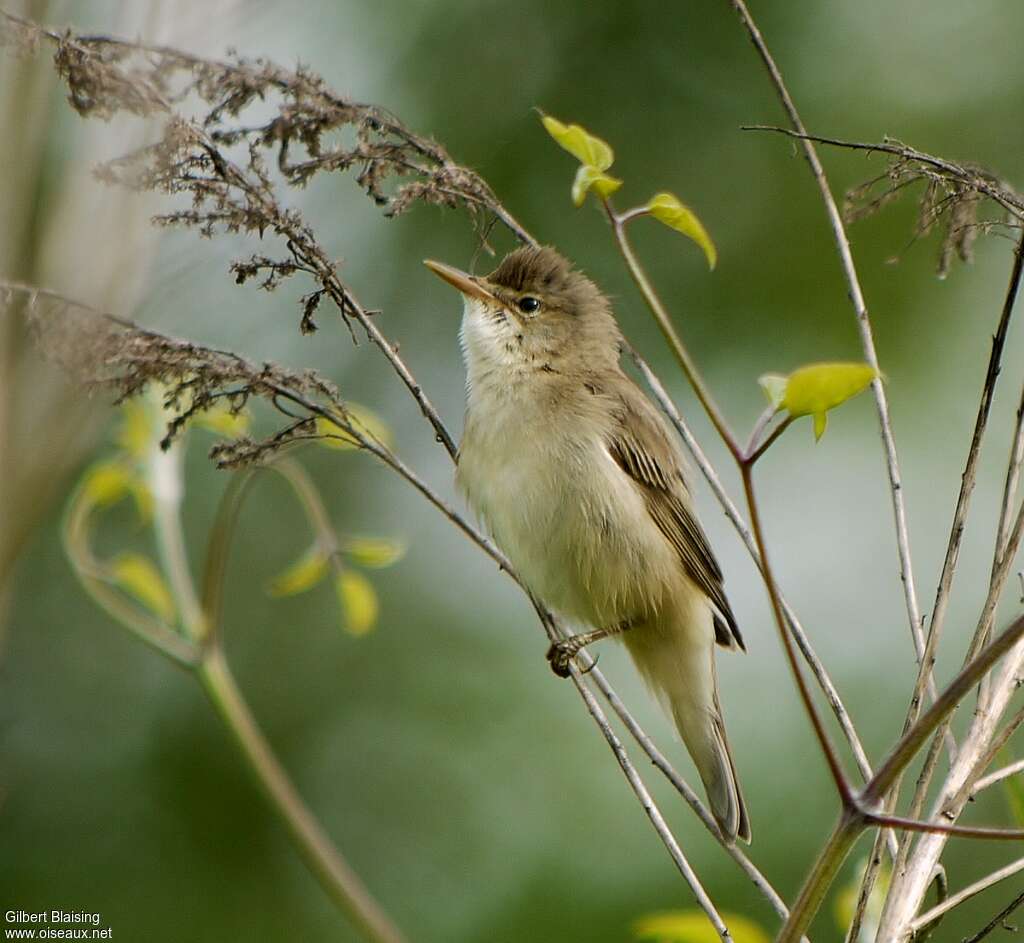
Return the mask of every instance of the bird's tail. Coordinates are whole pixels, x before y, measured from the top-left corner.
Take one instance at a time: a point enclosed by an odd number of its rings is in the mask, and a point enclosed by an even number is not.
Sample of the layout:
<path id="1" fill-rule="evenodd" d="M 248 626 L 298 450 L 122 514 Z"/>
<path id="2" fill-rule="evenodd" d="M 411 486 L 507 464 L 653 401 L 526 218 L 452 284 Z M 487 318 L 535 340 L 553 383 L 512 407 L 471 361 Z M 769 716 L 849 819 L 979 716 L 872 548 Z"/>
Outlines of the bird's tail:
<path id="1" fill-rule="evenodd" d="M 728 743 L 719 703 L 715 665 L 713 636 L 696 638 L 692 626 L 681 626 L 640 625 L 626 633 L 625 639 L 638 669 L 673 720 L 704 784 L 711 812 L 727 840 L 750 842 L 751 834 L 747 810 Z"/>

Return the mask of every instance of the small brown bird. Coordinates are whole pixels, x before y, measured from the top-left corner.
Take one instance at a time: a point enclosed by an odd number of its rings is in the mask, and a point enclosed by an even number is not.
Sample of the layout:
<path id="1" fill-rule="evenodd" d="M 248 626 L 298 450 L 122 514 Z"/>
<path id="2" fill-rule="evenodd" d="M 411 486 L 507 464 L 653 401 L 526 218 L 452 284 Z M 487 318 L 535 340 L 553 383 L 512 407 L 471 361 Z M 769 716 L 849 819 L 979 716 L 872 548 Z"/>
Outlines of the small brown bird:
<path id="1" fill-rule="evenodd" d="M 466 427 L 459 452 L 457 480 L 468 501 L 531 590 L 554 610 L 593 629 L 552 646 L 548 657 L 560 675 L 583 646 L 609 636 L 621 636 L 643 678 L 672 717 L 704 783 L 712 813 L 727 840 L 751 840 L 747 812 L 728 745 L 718 697 L 714 646 L 745 647 L 722 587 L 723 576 L 698 521 L 684 475 L 685 462 L 675 438 L 656 409 L 620 367 L 621 336 L 609 302 L 595 285 L 552 248 L 522 248 L 509 254 L 492 274 L 480 278 L 431 260 L 426 266 L 463 293 L 464 305 L 461 339 L 467 371 Z"/>

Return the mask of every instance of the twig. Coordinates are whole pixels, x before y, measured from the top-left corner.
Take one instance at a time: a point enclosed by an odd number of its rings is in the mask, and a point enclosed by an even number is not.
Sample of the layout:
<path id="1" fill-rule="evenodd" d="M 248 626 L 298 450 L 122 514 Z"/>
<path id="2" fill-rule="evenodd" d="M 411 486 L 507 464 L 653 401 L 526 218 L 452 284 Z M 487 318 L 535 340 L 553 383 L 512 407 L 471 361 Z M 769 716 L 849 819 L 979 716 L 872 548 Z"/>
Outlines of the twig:
<path id="1" fill-rule="evenodd" d="M 708 917 L 719 937 L 726 943 L 731 943 L 732 937 L 724 921 L 705 891 L 654 801 L 628 756 L 621 742 L 614 732 L 596 699 L 586 684 L 580 671 L 575 665 L 570 665 L 570 675 L 589 712 L 604 736 L 637 798 L 680 872 L 693 892 L 698 904 Z"/>
<path id="2" fill-rule="evenodd" d="M 910 925 L 910 934 L 916 934 L 924 929 L 931 923 L 967 900 L 1007 878 L 1024 870 L 1024 857 L 988 875 L 950 896 L 943 902 L 927 911 L 915 919 Z"/>
<path id="3" fill-rule="evenodd" d="M 975 486 L 981 447 L 1001 366 L 1002 356 L 1011 317 L 1016 302 L 1024 266 L 1024 232 L 1016 248 L 1009 283 L 994 336 L 968 455 L 963 473 L 945 558 L 940 576 L 923 663 L 914 692 L 913 704 L 918 705 L 933 664 L 949 600 L 954 573 L 957 563 L 971 497 Z M 919 708 L 911 710 L 908 721 L 918 712 Z M 999 534 L 1004 530 L 1001 522 Z"/>
<path id="4" fill-rule="evenodd" d="M 806 130 L 777 66 L 759 30 L 743 0 L 728 0 L 738 14 L 769 74 L 772 83 L 795 131 L 802 141 L 804 154 L 821 194 L 856 317 L 866 362 L 881 375 L 871 324 L 842 218 L 821 163 L 812 142 L 806 138 Z M 901 580 L 903 584 L 906 607 L 917 658 L 921 660 L 925 645 L 912 565 L 902 482 L 885 389 L 881 379 L 875 379 L 872 383 L 888 471 L 896 531 Z"/>
<path id="5" fill-rule="evenodd" d="M 966 780 L 975 772 L 977 759 L 995 734 L 998 721 L 1018 686 L 1018 679 L 1024 660 L 1024 643 L 1012 640 L 1024 623 L 1024 617 L 1020 617 L 1012 626 L 987 646 L 972 662 L 970 679 L 961 671 L 962 684 L 960 693 L 966 694 L 972 685 L 989 670 L 994 660 L 986 656 L 998 655 L 998 649 L 1004 649 L 1007 656 L 998 677 L 994 682 L 990 701 L 983 710 L 976 709 L 971 725 L 960 752 L 933 806 L 933 820 L 940 816 L 946 821 L 955 821 L 963 807 L 952 803 Z M 930 834 L 922 837 L 905 872 L 894 877 L 880 924 L 878 943 L 894 943 L 905 938 L 908 925 L 914 918 L 923 898 L 927 879 L 932 872 L 946 841 L 944 834 Z M 918 723 L 926 720 L 927 712 Z"/>
<path id="6" fill-rule="evenodd" d="M 1024 707 L 1022 707 L 997 735 L 992 737 L 986 748 L 975 764 L 974 768 L 952 800 L 952 805 L 961 805 L 965 799 L 973 799 L 976 791 L 975 787 L 985 770 L 989 768 L 1009 740 L 1024 721 Z"/>
<path id="7" fill-rule="evenodd" d="M 945 558 L 940 576 L 925 652 L 918 673 L 904 729 L 919 715 L 921 699 L 934 662 L 948 605 L 971 497 L 976 482 L 977 466 L 1000 368 L 1010 319 L 1017 299 L 1024 263 L 1024 231 L 1016 248 L 1008 286 L 993 340 L 968 456 L 962 478 Z M 932 745 L 918 778 L 909 813 L 915 818 L 922 813 L 939 755 L 938 745 Z M 901 850 L 896 870 L 902 872 L 910 852 L 910 846 L 907 842 Z M 965 657 L 969 660 L 987 636 L 987 627 Z M 989 599 L 993 601 L 992 612 L 1002 589 L 1001 582 L 997 592 L 990 590 Z M 940 728 L 941 736 L 951 739 L 948 719 Z M 1009 494 L 1012 459 L 1003 498 Z M 998 565 L 1001 536 L 997 536 L 996 560 L 994 567 Z M 1000 520 L 998 535 L 1002 535 L 1007 521 Z"/>
<path id="8" fill-rule="evenodd" d="M 626 231 L 626 224 L 633 214 L 617 214 L 609 198 L 603 197 L 602 203 L 620 253 L 635 284 L 681 368 L 711 421 L 739 467 L 742 474 L 752 528 L 761 563 L 761 571 L 770 596 L 777 626 L 795 683 L 838 791 L 845 804 L 851 794 L 851 789 L 803 675 L 783 610 L 778 588 L 771 571 L 760 527 L 751 474 L 755 460 L 748 457 L 732 432 L 682 340 L 679 336 L 659 296 L 634 252 Z"/>
<path id="9" fill-rule="evenodd" d="M 996 186 L 975 172 L 951 161 L 922 152 L 903 144 L 889 141 L 871 143 L 867 142 L 854 142 L 811 134 L 802 128 L 793 129 L 764 125 L 743 126 L 741 130 L 774 132 L 806 142 L 815 142 L 841 148 L 890 154 L 904 160 L 918 162 L 957 179 L 993 200 L 1018 219 L 1024 219 L 1024 199 L 1003 187 Z"/>
<path id="10" fill-rule="evenodd" d="M 1006 926 L 1003 922 L 1009 916 L 1022 904 L 1024 904 L 1024 891 L 1023 891 L 997 914 L 993 917 L 991 921 L 987 924 L 973 936 L 962 941 L 962 943 L 978 943 L 985 937 L 1000 925 Z"/>
<path id="11" fill-rule="evenodd" d="M 971 790 L 970 795 L 972 799 L 985 789 L 1024 770 L 1024 760 L 1019 760 L 989 774 L 977 780 Z"/>
<path id="12" fill-rule="evenodd" d="M 716 472 L 684 419 L 658 378 L 634 349 L 627 349 L 663 411 L 677 431 L 756 565 L 760 568 L 761 564 L 755 540 L 744 518 L 729 496 Z M 795 613 L 783 597 L 783 606 L 789 626 L 805 659 L 823 692 L 851 749 L 858 768 L 866 783 L 871 777 L 873 770 L 851 719 L 827 670 L 814 651 Z"/>
<path id="13" fill-rule="evenodd" d="M 737 461 L 741 460 L 743 452 L 741 446 L 729 428 L 727 423 L 696 365 L 675 329 L 670 317 L 661 300 L 636 257 L 626 231 L 626 223 L 633 217 L 629 214 L 617 214 L 610 200 L 603 199 L 602 204 L 611 227 L 619 250 L 627 266 L 627 270 L 652 314 L 666 342 L 719 435 Z"/>
<path id="14" fill-rule="evenodd" d="M 898 741 L 863 792 L 861 798 L 868 805 L 878 802 L 927 739 L 986 672 L 1024 638 L 1024 616 L 1020 616 L 995 639 L 984 648 L 945 688 L 938 699 Z M 958 764 L 964 759 L 958 756 Z"/>
<path id="15" fill-rule="evenodd" d="M 1007 543 L 1009 539 L 1011 523 L 1017 490 L 1019 485 L 1022 462 L 1024 458 L 1024 386 L 1022 386 L 1020 401 L 1016 412 L 1013 441 L 1009 458 L 997 529 L 995 559 L 1001 559 L 1005 554 Z"/>
<path id="16" fill-rule="evenodd" d="M 682 796 L 711 834 L 721 842 L 721 833 L 713 818 L 701 802 L 698 796 L 657 748 L 651 739 L 640 726 L 598 668 L 590 654 L 584 651 L 576 658 L 582 659 L 582 672 L 593 681 L 634 738 L 655 765 Z M 784 921 L 789 913 L 782 899 L 764 876 L 736 844 L 722 842 L 724 849 L 739 865 Z"/>

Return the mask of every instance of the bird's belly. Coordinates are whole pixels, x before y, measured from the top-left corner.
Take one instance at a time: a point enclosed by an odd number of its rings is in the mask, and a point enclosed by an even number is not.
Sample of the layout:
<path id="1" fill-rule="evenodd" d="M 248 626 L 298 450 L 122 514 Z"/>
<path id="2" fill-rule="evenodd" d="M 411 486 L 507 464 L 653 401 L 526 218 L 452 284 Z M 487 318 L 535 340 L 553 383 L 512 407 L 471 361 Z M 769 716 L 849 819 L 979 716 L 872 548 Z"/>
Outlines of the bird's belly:
<path id="1" fill-rule="evenodd" d="M 600 442 L 560 442 L 557 451 L 547 447 L 541 438 L 511 435 L 508 429 L 487 443 L 474 442 L 468 435 L 460 455 L 458 479 L 467 499 L 528 586 L 545 603 L 569 617 L 599 628 L 647 617 L 662 606 L 666 593 L 681 580 L 677 559 L 648 514 L 641 494 L 614 462 Z"/>

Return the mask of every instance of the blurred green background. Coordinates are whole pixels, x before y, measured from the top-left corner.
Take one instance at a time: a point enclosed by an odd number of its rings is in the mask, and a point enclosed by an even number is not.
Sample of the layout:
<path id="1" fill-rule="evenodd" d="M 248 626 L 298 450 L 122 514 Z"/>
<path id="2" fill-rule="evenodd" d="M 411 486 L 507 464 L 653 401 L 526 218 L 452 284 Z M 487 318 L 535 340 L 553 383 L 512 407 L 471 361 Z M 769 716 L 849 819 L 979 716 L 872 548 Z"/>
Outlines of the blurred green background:
<path id="1" fill-rule="evenodd" d="M 259 483 L 229 567 L 228 654 L 265 730 L 314 811 L 376 895 L 414 941 L 626 941 L 636 916 L 693 903 L 576 694 L 547 670 L 544 639 L 521 593 L 413 492 L 366 457 L 311 449 L 302 454 L 341 532 L 398 535 L 411 543 L 404 562 L 373 577 L 383 604 L 378 630 L 359 640 L 343 633 L 330 589 L 272 602 L 261 587 L 306 547 L 308 532 L 284 486 Z M 658 368 L 736 495 L 726 457 L 655 336 L 593 205 L 575 212 L 567 197 L 574 163 L 543 134 L 532 108 L 583 123 L 615 146 L 624 204 L 670 188 L 697 210 L 717 242 L 721 263 L 711 275 L 696 248 L 655 225 L 635 227 L 640 251 L 731 421 L 747 429 L 763 406 L 755 378 L 812 360 L 860 358 L 856 328 L 818 194 L 791 141 L 738 128 L 782 121 L 772 90 L 728 3 L 394 0 L 302 3 L 93 1 L 9 6 L 50 24 L 155 39 L 214 56 L 228 48 L 314 68 L 339 92 L 383 105 L 481 173 L 525 226 L 575 259 L 614 296 L 625 331 Z M 58 540 L 62 504 L 77 474 L 106 449 L 114 415 L 36 360 L 17 324 L 5 319 L 0 376 L 0 529 L 18 557 L 0 589 L 0 904 L 5 908 L 98 911 L 119 941 L 357 939 L 303 867 L 193 680 L 137 643 L 98 610 L 75 583 Z M 271 296 L 231 282 L 228 263 L 261 248 L 235 236 L 200 242 L 192 233 L 150 233 L 145 220 L 160 204 L 96 184 L 89 167 L 130 147 L 140 133 L 132 123 L 83 125 L 66 104 L 46 58 L 16 59 L 0 50 L 1 277 L 34 281 L 168 332 L 324 373 L 391 424 L 402 456 L 453 501 L 450 464 L 382 357 L 367 343 L 356 347 L 325 307 L 314 339 L 298 334 L 298 278 Z M 989 165 L 1010 180 L 1024 180 L 1023 70 L 1019 50 L 1024 8 L 1017 0 L 794 1 L 752 6 L 810 129 L 860 141 L 891 135 L 930 152 Z M 881 446 L 869 397 L 837 411 L 818 446 L 805 419 L 786 435 L 759 472 L 769 535 L 784 588 L 840 688 L 874 760 L 900 731 L 913 673 Z M 903 468 L 922 609 L 929 610 L 1013 246 L 999 237 L 980 241 L 975 264 L 935 279 L 936 237 L 908 246 L 916 212 L 909 198 L 851 231 L 888 387 Z M 701 481 L 697 496 L 750 652 L 719 657 L 725 713 L 753 819 L 754 859 L 786 896 L 794 894 L 838 807 L 782 660 L 761 584 L 739 541 Z M 419 264 L 427 256 L 469 266 L 476 242 L 464 216 L 422 207 L 389 222 L 342 176 L 292 194 L 364 303 L 373 308 L 448 422 L 460 428 L 464 378 L 456 340 L 458 301 Z M 1019 325 L 1013 328 L 939 666 L 945 678 L 960 661 L 983 596 L 1024 351 Z M 715 902 L 775 929 L 774 914 L 673 793 L 639 764 Z M 196 561 L 227 475 L 211 468 L 199 433 L 189 450 L 187 529 Z M 664 749 L 695 782 L 684 754 L 616 646 L 604 646 L 602 667 Z M 954 843 L 946 860 L 953 888 L 1008 859 L 1007 849 Z M 976 929 L 1013 896 L 1012 880 L 949 918 L 937 938 L 952 941 Z M 822 155 L 837 190 L 882 172 L 882 158 L 829 150 Z M 127 512 L 105 528 L 110 550 L 139 538 Z M 1006 800 L 995 791 L 972 815 L 991 823 L 1008 820 Z M 841 939 L 828 905 L 814 939 Z"/>

